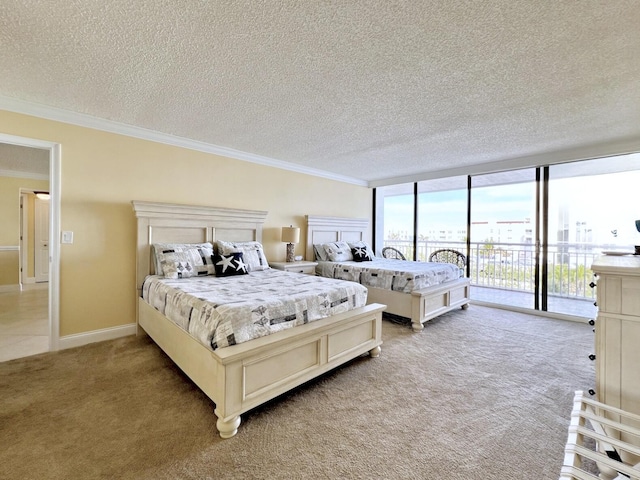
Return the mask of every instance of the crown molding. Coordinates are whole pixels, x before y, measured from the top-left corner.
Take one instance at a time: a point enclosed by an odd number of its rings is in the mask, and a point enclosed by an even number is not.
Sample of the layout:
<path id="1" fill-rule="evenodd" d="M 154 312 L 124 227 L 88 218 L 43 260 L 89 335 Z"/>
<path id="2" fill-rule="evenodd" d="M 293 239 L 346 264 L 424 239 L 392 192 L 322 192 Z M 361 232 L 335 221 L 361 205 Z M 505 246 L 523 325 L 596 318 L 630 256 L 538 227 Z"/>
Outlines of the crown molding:
<path id="1" fill-rule="evenodd" d="M 216 145 L 167 134 L 71 111 L 17 99 L 0 95 L 0 109 L 17 113 L 141 139 L 217 155 L 229 158 L 355 185 L 372 188 L 461 175 L 490 173 L 513 169 L 560 163 L 640 152 L 640 138 L 622 139 L 603 144 L 584 146 L 551 152 L 546 152 L 534 155 L 436 171 L 376 180 L 368 182 L 360 179 L 334 174 L 323 170 L 317 169 Z M 47 179 L 47 177 L 9 174 L 5 171 L 0 171 L 3 176 L 21 176 L 25 178 Z"/>
<path id="2" fill-rule="evenodd" d="M 42 174 L 27 172 L 16 171 L 10 170 L 4 170 L 0 169 L 0 177 L 9 177 L 30 179 L 39 180 L 49 180 L 49 174 Z"/>
<path id="3" fill-rule="evenodd" d="M 26 101 L 0 95 L 0 109 L 13 112 L 93 129 L 127 136 L 202 152 L 213 154 L 275 168 L 361 186 L 368 186 L 368 182 L 360 179 L 335 174 L 319 169 L 301 166 L 296 164 L 212 144 L 202 142 L 121 123 L 67 110 Z"/>

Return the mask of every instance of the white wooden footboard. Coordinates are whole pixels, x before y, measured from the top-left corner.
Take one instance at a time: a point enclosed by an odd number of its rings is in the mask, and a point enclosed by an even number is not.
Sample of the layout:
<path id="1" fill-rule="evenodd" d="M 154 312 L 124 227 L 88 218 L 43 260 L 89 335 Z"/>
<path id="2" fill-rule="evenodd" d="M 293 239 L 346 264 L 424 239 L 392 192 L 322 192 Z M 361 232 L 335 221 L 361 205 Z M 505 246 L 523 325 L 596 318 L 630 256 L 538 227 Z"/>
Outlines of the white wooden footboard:
<path id="1" fill-rule="evenodd" d="M 368 287 L 368 301 L 375 303 L 382 303 L 387 305 L 387 312 L 412 319 L 412 329 L 417 332 L 424 329 L 423 323 L 442 314 L 459 307 L 468 308 L 470 297 L 470 279 L 462 278 L 453 281 L 415 291 L 410 294 L 400 292 Z"/>
<path id="2" fill-rule="evenodd" d="M 204 346 L 144 301 L 139 298 L 139 325 L 216 405 L 217 425 L 221 437 L 228 438 L 236 434 L 241 414 L 368 351 L 374 357 L 379 356 L 381 341 L 381 318 L 385 305 L 373 304 L 237 345 L 213 351 Z"/>
<path id="3" fill-rule="evenodd" d="M 442 314 L 459 307 L 464 309 L 468 308 L 470 297 L 470 280 L 467 278 L 460 278 L 460 279 L 424 289 L 418 290 L 412 292 L 412 328 L 416 331 L 420 331 L 424 328 L 423 323 Z"/>

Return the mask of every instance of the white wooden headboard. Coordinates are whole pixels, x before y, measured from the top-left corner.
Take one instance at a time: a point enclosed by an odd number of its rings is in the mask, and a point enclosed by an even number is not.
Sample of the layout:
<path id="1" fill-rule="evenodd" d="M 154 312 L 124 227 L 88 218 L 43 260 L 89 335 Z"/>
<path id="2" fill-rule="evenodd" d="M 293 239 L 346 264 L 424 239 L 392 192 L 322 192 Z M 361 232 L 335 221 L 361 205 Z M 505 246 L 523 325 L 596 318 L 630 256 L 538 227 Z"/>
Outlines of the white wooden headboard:
<path id="1" fill-rule="evenodd" d="M 305 255 L 307 260 L 314 260 L 315 255 L 312 245 L 343 240 L 348 242 L 365 241 L 371 243 L 368 237 L 369 229 L 368 231 L 369 220 L 365 218 L 356 218 L 334 217 L 307 215 L 307 241 Z"/>
<path id="2" fill-rule="evenodd" d="M 155 243 L 188 243 L 215 242 L 215 240 L 240 241 L 262 241 L 262 229 L 268 212 L 214 207 L 185 205 L 139 201 L 131 201 L 137 218 L 136 286 L 139 292 L 146 276 L 154 273 L 155 264 L 151 258 L 151 245 Z"/>

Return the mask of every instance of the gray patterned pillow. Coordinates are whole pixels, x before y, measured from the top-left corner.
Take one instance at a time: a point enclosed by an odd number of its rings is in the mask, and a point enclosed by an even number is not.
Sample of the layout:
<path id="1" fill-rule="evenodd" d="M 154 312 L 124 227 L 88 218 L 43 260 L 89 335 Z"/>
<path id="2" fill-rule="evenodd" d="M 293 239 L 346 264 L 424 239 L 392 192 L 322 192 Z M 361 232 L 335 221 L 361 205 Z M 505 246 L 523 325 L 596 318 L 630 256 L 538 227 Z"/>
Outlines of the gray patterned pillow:
<path id="1" fill-rule="evenodd" d="M 239 252 L 243 254 L 244 262 L 247 266 L 247 271 L 260 271 L 269 269 L 270 267 L 264 253 L 262 244 L 256 241 L 240 242 L 230 242 L 217 240 L 218 253 L 222 255 L 229 255 L 233 253 Z"/>
<path id="2" fill-rule="evenodd" d="M 163 268 L 162 264 L 165 254 L 179 252 L 189 251 L 189 257 L 192 261 L 194 265 L 207 265 L 209 274 L 213 275 L 215 272 L 212 264 L 211 257 L 213 253 L 213 245 L 209 242 L 203 242 L 205 243 L 189 244 L 159 243 L 153 244 L 153 251 L 155 259 L 155 269 L 156 275 L 163 275 Z"/>
<path id="3" fill-rule="evenodd" d="M 165 277 L 169 279 L 176 279 L 187 278 L 197 276 L 205 276 L 215 272 L 213 262 L 209 260 L 210 265 L 198 265 L 194 263 L 192 255 L 188 252 L 167 252 L 163 253 L 162 266 L 162 271 Z"/>
<path id="4" fill-rule="evenodd" d="M 344 261 L 352 261 L 353 257 L 349 246 L 347 242 L 341 241 L 324 244 L 324 248 L 327 255 L 329 261 L 337 262 Z"/>
<path id="5" fill-rule="evenodd" d="M 313 247 L 315 255 L 315 259 L 319 261 L 327 261 L 328 259 L 325 249 L 323 244 L 314 244 Z"/>

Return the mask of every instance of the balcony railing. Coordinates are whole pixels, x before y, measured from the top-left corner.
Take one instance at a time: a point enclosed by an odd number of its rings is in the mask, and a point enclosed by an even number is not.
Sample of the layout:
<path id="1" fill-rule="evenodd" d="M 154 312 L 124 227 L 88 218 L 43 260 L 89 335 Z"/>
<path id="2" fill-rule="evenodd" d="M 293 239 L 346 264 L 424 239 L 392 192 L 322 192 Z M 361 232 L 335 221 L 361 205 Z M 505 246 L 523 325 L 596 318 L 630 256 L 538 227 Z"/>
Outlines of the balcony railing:
<path id="1" fill-rule="evenodd" d="M 469 259 L 471 284 L 484 287 L 522 292 L 534 293 L 535 284 L 535 245 L 528 243 L 472 243 Z M 593 279 L 593 273 L 590 268 L 593 261 L 603 250 L 612 249 L 611 245 L 558 243 L 549 245 L 547 257 L 547 288 L 549 296 L 586 300 L 595 298 L 595 292 L 589 285 Z M 459 242 L 418 241 L 417 246 L 417 261 L 428 261 L 429 256 L 433 251 L 443 248 L 450 248 L 465 253 L 467 243 Z M 412 241 L 391 239 L 384 242 L 384 246 L 390 246 L 398 249 L 408 258 L 413 258 L 413 245 Z"/>

